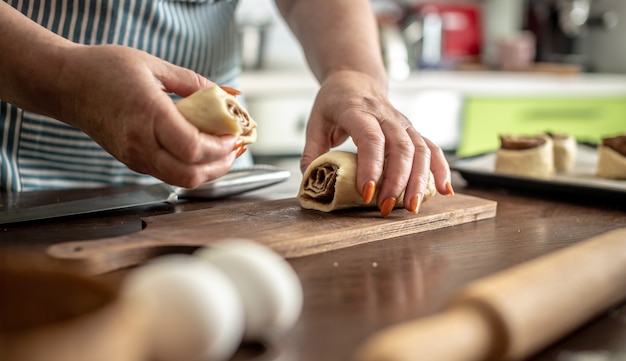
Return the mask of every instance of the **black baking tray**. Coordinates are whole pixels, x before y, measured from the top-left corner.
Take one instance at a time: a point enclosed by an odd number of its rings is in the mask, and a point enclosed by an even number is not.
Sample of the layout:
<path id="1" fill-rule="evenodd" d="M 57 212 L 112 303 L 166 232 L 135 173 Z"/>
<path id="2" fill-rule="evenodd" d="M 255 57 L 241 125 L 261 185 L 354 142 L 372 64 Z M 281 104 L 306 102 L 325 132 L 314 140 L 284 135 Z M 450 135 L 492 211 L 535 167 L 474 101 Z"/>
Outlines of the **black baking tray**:
<path id="1" fill-rule="evenodd" d="M 570 172 L 556 175 L 550 178 L 546 179 L 500 174 L 494 172 L 495 152 L 472 157 L 459 159 L 453 162 L 451 168 L 459 173 L 471 185 L 495 187 L 536 193 L 540 195 L 570 196 L 573 200 L 577 197 L 582 198 L 602 198 L 606 200 L 621 202 L 626 201 L 626 180 L 615 180 L 600 178 L 595 175 L 597 159 L 597 148 L 587 145 L 578 145 L 574 167 Z"/>

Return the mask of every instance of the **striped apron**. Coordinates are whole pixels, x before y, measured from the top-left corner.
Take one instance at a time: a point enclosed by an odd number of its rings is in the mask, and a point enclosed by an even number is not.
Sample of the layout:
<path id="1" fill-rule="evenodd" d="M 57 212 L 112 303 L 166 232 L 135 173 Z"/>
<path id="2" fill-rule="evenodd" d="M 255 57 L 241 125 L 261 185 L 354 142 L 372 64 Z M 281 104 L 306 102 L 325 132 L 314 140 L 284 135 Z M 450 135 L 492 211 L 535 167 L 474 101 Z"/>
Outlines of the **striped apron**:
<path id="1" fill-rule="evenodd" d="M 50 30 L 77 43 L 88 44 L 112 44 L 125 45 L 145 51 L 177 65 L 191 69 L 217 83 L 233 85 L 240 71 L 237 53 L 237 32 L 234 15 L 238 0 L 53 0 L 49 1 L 31 0 L 7 0 L 9 4 L 33 20 Z M 154 177 L 136 173 L 114 158 L 80 130 L 54 119 L 25 111 L 0 100 L 0 191 L 25 191 L 49 189 L 84 188 L 115 185 L 148 184 L 158 182 Z"/>

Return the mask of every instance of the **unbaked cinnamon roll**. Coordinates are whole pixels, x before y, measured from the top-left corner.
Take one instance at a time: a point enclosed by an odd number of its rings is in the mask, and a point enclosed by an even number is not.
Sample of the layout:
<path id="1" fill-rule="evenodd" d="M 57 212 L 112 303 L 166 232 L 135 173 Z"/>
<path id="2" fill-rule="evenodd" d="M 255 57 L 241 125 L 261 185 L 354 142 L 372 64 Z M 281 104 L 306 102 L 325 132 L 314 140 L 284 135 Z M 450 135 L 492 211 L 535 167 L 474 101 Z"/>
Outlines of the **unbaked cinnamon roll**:
<path id="1" fill-rule="evenodd" d="M 553 142 L 554 161 L 555 173 L 566 173 L 571 171 L 574 166 L 577 153 L 577 144 L 576 140 L 573 136 L 565 134 L 558 134 L 548 133 Z"/>
<path id="2" fill-rule="evenodd" d="M 189 122 L 193 124 L 202 132 L 215 135 L 235 135 L 242 139 L 247 145 L 256 142 L 257 136 L 257 124 L 250 116 L 246 110 L 238 103 L 234 96 L 218 86 L 214 86 L 203 90 L 198 91 L 176 103 L 177 108 Z"/>
<path id="3" fill-rule="evenodd" d="M 375 207 L 377 192 L 370 203 L 365 203 L 356 185 L 357 154 L 343 151 L 332 151 L 322 155 L 312 162 L 304 173 L 300 188 L 297 196 L 302 208 L 330 212 L 335 210 L 359 207 Z M 430 174 L 428 189 L 422 201 L 423 202 L 432 197 L 436 192 L 433 175 Z M 396 200 L 396 208 L 403 205 L 403 194 Z"/>
<path id="4" fill-rule="evenodd" d="M 598 148 L 598 159 L 596 167 L 596 176 L 604 178 L 626 180 L 626 134 L 613 137 L 604 138 Z"/>
<path id="5" fill-rule="evenodd" d="M 501 146 L 496 152 L 494 172 L 498 173 L 510 175 L 540 178 L 548 178 L 554 176 L 555 172 L 553 142 L 549 136 L 544 135 L 538 136 L 500 136 Z"/>

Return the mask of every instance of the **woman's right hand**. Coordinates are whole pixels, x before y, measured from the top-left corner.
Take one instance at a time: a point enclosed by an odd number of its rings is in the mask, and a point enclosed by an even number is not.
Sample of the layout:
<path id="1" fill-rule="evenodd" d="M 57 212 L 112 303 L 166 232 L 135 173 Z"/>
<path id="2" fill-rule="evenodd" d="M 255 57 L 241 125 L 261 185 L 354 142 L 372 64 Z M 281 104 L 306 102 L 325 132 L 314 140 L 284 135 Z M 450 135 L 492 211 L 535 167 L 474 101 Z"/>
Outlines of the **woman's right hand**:
<path id="1" fill-rule="evenodd" d="M 193 187 L 223 175 L 232 167 L 240 142 L 232 136 L 214 136 L 201 133 L 180 114 L 168 94 L 172 93 L 184 97 L 198 90 L 217 85 L 194 72 L 171 64 L 139 50 L 114 45 L 86 46 L 78 45 L 66 53 L 66 65 L 59 76 L 59 89 L 62 89 L 60 119 L 81 129 L 112 155 L 135 171 L 152 175 L 169 184 L 185 187 Z"/>
<path id="2" fill-rule="evenodd" d="M 0 1 L 0 49 L 11 56 L 0 57 L 0 98 L 23 109 L 52 117 L 81 129 L 112 155 L 135 171 L 151 175 L 175 186 L 192 187 L 221 176 L 231 168 L 237 153 L 238 140 L 231 136 L 218 137 L 201 133 L 180 114 L 168 93 L 173 93 L 183 97 L 215 84 L 192 71 L 171 64 L 147 53 L 127 47 L 112 45 L 78 45 L 53 33 L 34 22 L 6 3 Z"/>

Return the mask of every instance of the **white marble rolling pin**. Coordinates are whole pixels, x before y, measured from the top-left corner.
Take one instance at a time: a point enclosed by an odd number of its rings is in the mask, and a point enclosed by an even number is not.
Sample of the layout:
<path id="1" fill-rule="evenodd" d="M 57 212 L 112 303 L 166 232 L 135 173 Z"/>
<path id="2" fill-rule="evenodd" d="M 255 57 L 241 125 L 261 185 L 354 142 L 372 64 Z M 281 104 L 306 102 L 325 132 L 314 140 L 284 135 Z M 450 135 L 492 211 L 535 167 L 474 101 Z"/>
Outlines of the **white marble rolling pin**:
<path id="1" fill-rule="evenodd" d="M 393 326 L 374 335 L 355 351 L 353 361 L 449 361 L 522 360 L 552 343 L 626 298 L 626 228 L 612 231 L 554 252 L 469 284 L 452 301 L 449 307 L 439 314 Z"/>

